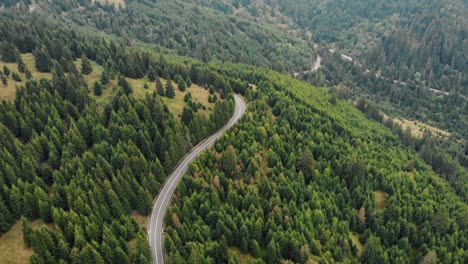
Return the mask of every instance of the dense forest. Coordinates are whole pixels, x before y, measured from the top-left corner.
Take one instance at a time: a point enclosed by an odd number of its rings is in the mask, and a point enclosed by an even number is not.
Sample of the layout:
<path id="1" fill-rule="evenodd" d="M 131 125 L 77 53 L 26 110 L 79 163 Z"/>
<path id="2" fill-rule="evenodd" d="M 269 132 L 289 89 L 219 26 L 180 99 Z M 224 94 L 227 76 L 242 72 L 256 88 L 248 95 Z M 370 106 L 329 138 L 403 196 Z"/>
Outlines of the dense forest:
<path id="1" fill-rule="evenodd" d="M 64 28 L 52 20 L 39 22 L 37 18 L 16 13 L 0 16 L 0 39 L 11 41 L 1 43 L 2 61 L 12 60 L 22 65 L 20 53 L 34 52 L 37 70 L 44 72 L 52 71 L 52 79 L 30 80 L 17 89 L 15 101 L 11 102 L 3 100 L 0 109 L 1 148 L 0 163 L 0 211 L 0 232 L 6 232 L 21 216 L 25 217 L 23 225 L 24 242 L 35 250 L 31 263 L 125 263 L 130 262 L 127 241 L 137 238 L 135 253 L 131 261 L 135 263 L 149 263 L 151 259 L 144 232 L 130 215 L 131 211 L 147 215 L 151 209 L 151 204 L 167 174 L 192 145 L 204 138 L 227 120 L 233 111 L 229 94 L 232 89 L 228 80 L 216 73 L 198 69 L 196 65 L 169 62 L 164 58 L 139 50 L 131 50 L 118 43 Z M 130 77 L 141 75 L 151 75 L 178 80 L 178 89 L 189 79 L 206 87 L 213 85 L 225 100 L 217 102 L 209 118 L 196 114 L 193 108 L 185 109 L 181 120 L 173 116 L 162 102 L 158 92 L 148 93 L 142 100 L 132 96 L 132 86 L 123 76 Z M 106 71 L 119 78 L 117 90 L 104 107 L 99 106 L 89 94 L 89 88 L 82 76 L 89 73 L 87 58 L 83 60 L 81 72 L 71 62 L 77 57 L 85 57 L 106 65 Z M 30 227 L 27 220 L 38 219 L 55 224 L 53 229 L 45 227 L 35 230 Z M 102 77 L 92 90 L 97 94 L 96 86 L 104 89 L 109 77 Z M 163 96 L 171 96 L 171 88 L 167 85 Z"/>
<path id="2" fill-rule="evenodd" d="M 429 0 L 420 1 L 410 0 L 401 1 L 349 0 L 322 1 L 318 0 L 307 0 L 303 1 L 287 0 L 267 1 L 243 0 L 224 1 L 230 3 L 221 8 L 219 1 L 203 0 L 203 4 L 223 12 L 237 12 L 245 10 L 248 15 L 255 18 L 266 19 L 273 17 L 279 20 L 289 18 L 297 28 L 312 35 L 312 40 L 318 43 L 324 42 L 342 50 L 346 53 L 361 60 L 370 69 L 381 70 L 383 75 L 398 80 L 419 82 L 431 87 L 437 87 L 445 91 L 453 91 L 467 95 L 468 77 L 468 63 L 466 59 L 468 55 L 468 22 L 466 15 L 468 8 L 466 1 L 456 0 L 433 1 Z M 311 36 L 305 33 L 306 38 Z"/>
<path id="3" fill-rule="evenodd" d="M 465 3 L 460 0 L 428 1 L 380 1 L 370 0 L 350 1 L 346 0 L 328 1 L 309 0 L 305 1 L 278 0 L 274 1 L 237 0 L 233 1 L 151 1 L 137 0 L 121 2 L 111 1 L 107 3 L 125 3 L 125 5 L 105 5 L 106 1 L 85 1 L 69 0 L 56 2 L 38 1 L 33 12 L 57 14 L 70 23 L 92 28 L 121 37 L 128 46 L 138 40 L 150 44 L 158 50 L 172 52 L 197 58 L 204 61 L 215 60 L 237 62 L 269 67 L 278 71 L 296 72 L 309 69 L 317 53 L 321 54 L 326 71 L 312 77 L 298 76 L 317 85 L 345 85 L 353 95 L 349 100 L 356 100 L 358 96 L 367 95 L 378 106 L 384 101 L 382 109 L 386 114 L 431 124 L 459 136 L 466 137 L 465 121 L 467 117 L 468 65 L 464 58 L 468 57 L 467 42 L 468 22 L 464 15 L 468 10 Z M 353 67 L 329 53 L 329 48 L 353 56 Z M 25 3 L 18 8 L 28 9 Z M 24 3 L 29 1 L 12 1 Z"/>
<path id="4" fill-rule="evenodd" d="M 174 50 L 180 55 L 186 55 L 205 61 L 215 59 L 245 63 L 261 66 L 268 66 L 280 71 L 290 70 L 307 63 L 312 56 L 313 52 L 311 45 L 301 39 L 290 36 L 273 27 L 263 27 L 253 22 L 233 16 L 228 17 L 219 13 L 187 1 L 160 1 L 134 0 L 126 2 L 125 8 L 116 9 L 112 6 L 92 5 L 86 5 L 86 9 L 74 9 L 79 2 L 65 6 L 56 7 L 56 12 L 66 12 L 68 18 L 75 23 L 85 26 L 91 26 L 101 31 L 117 35 L 129 43 L 135 40 L 139 40 L 148 43 L 157 44 L 163 48 Z"/>
<path id="5" fill-rule="evenodd" d="M 169 252 L 169 263 L 194 263 L 205 263 L 213 260 L 217 263 L 242 263 L 238 251 L 251 256 L 259 263 L 281 263 L 284 259 L 297 263 L 305 263 L 310 260 L 321 261 L 359 261 L 363 263 L 389 263 L 416 262 L 429 263 L 434 256 L 443 263 L 460 263 L 466 261 L 466 200 L 455 195 L 448 184 L 437 175 L 387 128 L 367 120 L 349 104 L 340 101 L 323 91 L 274 73 L 233 65 L 224 66 L 212 65 L 224 74 L 244 78 L 258 85 L 246 117 L 236 130 L 229 133 L 191 167 L 189 174 L 179 186 L 171 209 L 167 212 L 166 248 Z M 383 205 L 377 199 L 382 192 L 389 195 Z"/>
<path id="6" fill-rule="evenodd" d="M 243 120 L 194 162 L 178 187 L 166 216 L 164 243 L 167 263 L 331 263 L 335 262 L 390 263 L 466 263 L 468 258 L 468 163 L 466 83 L 466 18 L 462 17 L 467 4 L 457 0 L 431 1 L 292 1 L 287 0 L 173 1 L 9 0 L 0 9 L 0 60 L 5 66 L 0 69 L 1 89 L 17 85 L 13 99 L 0 98 L 0 235 L 7 233 L 15 223 L 21 222 L 24 244 L 33 250 L 30 263 L 151 263 L 151 254 L 144 225 L 136 221 L 135 215 L 147 216 L 162 184 L 181 158 L 195 145 L 225 123 L 233 112 L 233 92 L 243 95 L 250 105 Z M 419 138 L 384 116 L 382 112 L 435 124 L 452 133 L 449 139 L 427 134 Z M 318 51 L 326 61 L 318 71 L 300 77 L 327 88 L 319 88 L 280 73 L 306 69 Z M 191 87 L 197 85 L 208 93 L 209 109 L 192 99 Z M 339 49 L 346 51 L 355 50 L 360 63 L 342 61 Z M 180 114 L 175 114 L 168 105 L 175 100 L 175 93 L 182 94 Z M 442 85 L 449 95 L 434 95 L 427 87 Z M 135 80 L 145 80 L 143 93 L 134 86 Z M 103 69 L 97 79 L 89 81 L 97 66 Z M 44 223 L 38 228 L 32 223 L 39 218 Z M 313 41 L 323 46 L 313 49 Z M 329 54 L 329 46 L 338 50 Z M 398 53 L 404 49 L 404 60 Z"/>

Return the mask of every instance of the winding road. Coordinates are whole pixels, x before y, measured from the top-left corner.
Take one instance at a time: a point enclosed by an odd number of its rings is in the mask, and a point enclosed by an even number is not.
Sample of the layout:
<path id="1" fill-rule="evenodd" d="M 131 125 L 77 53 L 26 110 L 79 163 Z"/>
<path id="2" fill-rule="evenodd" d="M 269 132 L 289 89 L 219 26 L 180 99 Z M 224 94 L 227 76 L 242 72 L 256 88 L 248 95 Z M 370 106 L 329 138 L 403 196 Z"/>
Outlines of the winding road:
<path id="1" fill-rule="evenodd" d="M 148 234 L 150 246 L 153 257 L 153 263 L 160 264 L 164 264 L 163 237 L 163 227 L 164 217 L 172 195 L 174 192 L 178 183 L 186 172 L 190 163 L 203 151 L 213 144 L 223 133 L 231 127 L 242 117 L 245 112 L 247 107 L 243 99 L 239 95 L 234 95 L 235 103 L 235 110 L 233 115 L 229 121 L 219 130 L 214 134 L 197 145 L 180 161 L 176 168 L 166 181 L 159 194 L 155 200 L 152 211 L 148 228 Z"/>

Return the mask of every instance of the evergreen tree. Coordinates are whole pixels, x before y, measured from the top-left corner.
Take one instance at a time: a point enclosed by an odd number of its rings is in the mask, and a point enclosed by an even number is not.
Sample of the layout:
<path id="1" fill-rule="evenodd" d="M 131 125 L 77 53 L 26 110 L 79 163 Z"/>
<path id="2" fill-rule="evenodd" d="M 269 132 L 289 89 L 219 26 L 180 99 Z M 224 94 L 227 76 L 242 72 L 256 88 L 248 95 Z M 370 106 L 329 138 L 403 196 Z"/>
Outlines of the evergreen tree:
<path id="1" fill-rule="evenodd" d="M 53 64 L 52 60 L 48 52 L 44 46 L 40 47 L 42 48 L 37 48 L 34 52 L 35 62 L 35 66 L 39 72 L 50 72 L 52 68 Z"/>
<path id="2" fill-rule="evenodd" d="M 81 59 L 81 73 L 85 75 L 88 75 L 92 73 L 93 69 L 91 64 L 89 60 L 86 55 L 83 55 Z"/>
<path id="3" fill-rule="evenodd" d="M 235 175 L 237 163 L 237 156 L 234 147 L 230 144 L 225 151 L 222 154 L 221 162 L 224 173 L 229 177 L 231 177 Z"/>
<path id="4" fill-rule="evenodd" d="M 3 74 L 8 77 L 9 77 L 10 73 L 11 73 L 9 68 L 5 65 L 3 67 Z"/>
<path id="5" fill-rule="evenodd" d="M 15 80 L 17 82 L 21 82 L 22 80 L 20 76 L 17 72 L 13 72 L 12 75 L 13 80 Z"/>
<path id="6" fill-rule="evenodd" d="M 100 80 L 102 85 L 107 85 L 109 82 L 109 75 L 108 70 L 109 69 L 105 68 L 102 73 Z"/>
<path id="7" fill-rule="evenodd" d="M 189 125 L 193 118 L 194 117 L 192 109 L 185 107 L 184 107 L 182 115 L 182 121 L 185 125 Z"/>
<path id="8" fill-rule="evenodd" d="M 175 93 L 173 85 L 171 81 L 172 80 L 168 80 L 166 83 L 166 85 L 165 90 L 166 88 L 165 95 L 169 98 L 173 98 L 175 97 Z"/>
<path id="9" fill-rule="evenodd" d="M 124 91 L 126 95 L 130 95 L 128 94 L 132 93 L 133 89 L 128 81 L 125 77 L 121 76 L 120 75 L 118 85 L 123 88 L 123 92 Z"/>
<path id="10" fill-rule="evenodd" d="M 150 66 L 148 70 L 147 75 L 148 78 L 151 82 L 156 80 L 157 76 L 158 77 L 156 72 L 152 66 Z"/>
<path id="11" fill-rule="evenodd" d="M 6 87 L 8 84 L 8 80 L 6 76 L 5 75 L 1 75 L 0 77 L 2 80 L 2 84 Z"/>
<path id="12" fill-rule="evenodd" d="M 165 96 L 165 93 L 163 85 L 160 79 L 161 78 L 156 78 L 156 91 L 159 96 Z"/>
<path id="13" fill-rule="evenodd" d="M 185 83 L 186 83 L 187 88 L 190 88 L 192 85 L 192 79 L 191 81 L 190 76 L 187 76 Z"/>
<path id="14" fill-rule="evenodd" d="M 102 84 L 100 82 L 96 81 L 93 86 L 93 91 L 96 96 L 101 96 L 103 91 L 102 91 L 103 89 Z"/>
<path id="15" fill-rule="evenodd" d="M 0 43 L 0 54 L 1 58 L 4 62 L 11 63 L 16 61 L 15 54 L 17 49 L 16 48 L 14 45 L 8 42 L 3 41 L 3 42 Z"/>
<path id="16" fill-rule="evenodd" d="M 384 263 L 384 253 L 381 246 L 380 241 L 380 239 L 374 236 L 371 236 L 365 245 L 363 253 L 360 259 L 361 263 L 368 264 L 380 263 Z"/>

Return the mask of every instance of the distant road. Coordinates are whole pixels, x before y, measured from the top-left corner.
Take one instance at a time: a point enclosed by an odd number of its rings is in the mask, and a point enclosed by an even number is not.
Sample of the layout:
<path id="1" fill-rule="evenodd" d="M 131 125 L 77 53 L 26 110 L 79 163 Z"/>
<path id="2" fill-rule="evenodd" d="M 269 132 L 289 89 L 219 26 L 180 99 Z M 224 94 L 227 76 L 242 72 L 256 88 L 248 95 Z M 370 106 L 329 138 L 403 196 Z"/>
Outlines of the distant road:
<path id="1" fill-rule="evenodd" d="M 315 61 L 313 67 L 312 65 L 311 69 L 306 71 L 298 72 L 293 73 L 293 76 L 296 77 L 300 75 L 300 74 L 304 74 L 316 72 L 319 68 L 320 68 L 322 59 L 317 53 L 317 57 Z"/>
<path id="2" fill-rule="evenodd" d="M 203 151 L 213 144 L 223 133 L 231 127 L 242 117 L 246 110 L 247 106 L 243 99 L 239 95 L 234 95 L 235 103 L 235 111 L 229 122 L 214 134 L 197 145 L 180 161 L 173 173 L 169 176 L 154 203 L 150 219 L 148 231 L 149 233 L 149 241 L 153 257 L 153 263 L 160 264 L 164 264 L 164 252 L 163 247 L 164 243 L 162 231 L 165 213 L 178 183 L 186 172 L 190 163 Z"/>

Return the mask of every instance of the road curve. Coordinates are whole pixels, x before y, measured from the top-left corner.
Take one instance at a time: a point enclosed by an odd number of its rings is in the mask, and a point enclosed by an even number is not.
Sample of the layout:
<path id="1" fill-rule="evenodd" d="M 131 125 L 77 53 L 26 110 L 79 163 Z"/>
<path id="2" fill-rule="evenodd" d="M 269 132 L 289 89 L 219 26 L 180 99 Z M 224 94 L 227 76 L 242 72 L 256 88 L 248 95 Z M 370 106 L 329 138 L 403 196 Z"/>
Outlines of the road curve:
<path id="1" fill-rule="evenodd" d="M 148 226 L 148 236 L 153 258 L 153 263 L 160 264 L 164 264 L 164 258 L 162 230 L 165 213 L 178 183 L 186 172 L 190 163 L 195 159 L 198 154 L 206 149 L 210 146 L 227 130 L 231 127 L 242 117 L 246 110 L 246 105 L 243 99 L 239 95 L 234 95 L 235 103 L 235 110 L 233 115 L 229 121 L 219 130 L 208 138 L 201 142 L 190 151 L 179 163 L 171 175 L 167 179 L 159 194 L 155 200 Z"/>

